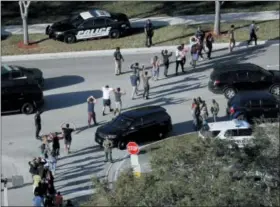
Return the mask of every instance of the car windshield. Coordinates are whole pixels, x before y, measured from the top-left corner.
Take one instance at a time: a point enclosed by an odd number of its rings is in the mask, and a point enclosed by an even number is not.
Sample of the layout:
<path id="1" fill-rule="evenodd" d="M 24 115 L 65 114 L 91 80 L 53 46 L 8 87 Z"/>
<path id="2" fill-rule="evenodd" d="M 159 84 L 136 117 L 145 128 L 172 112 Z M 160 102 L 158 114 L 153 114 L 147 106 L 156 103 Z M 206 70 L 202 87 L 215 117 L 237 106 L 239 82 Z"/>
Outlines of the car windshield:
<path id="1" fill-rule="evenodd" d="M 80 25 L 82 22 L 83 24 L 84 19 L 79 15 L 76 15 L 72 17 L 69 19 L 69 21 L 72 25 L 76 27 Z"/>
<path id="2" fill-rule="evenodd" d="M 124 129 L 128 127 L 132 124 L 132 120 L 129 119 L 123 116 L 119 116 L 117 117 L 112 121 L 112 125 L 111 125 L 112 127 Z"/>
<path id="3" fill-rule="evenodd" d="M 4 75 L 11 72 L 12 71 L 17 71 L 20 69 L 18 67 L 14 66 L 2 65 L 1 68 L 1 75 Z"/>

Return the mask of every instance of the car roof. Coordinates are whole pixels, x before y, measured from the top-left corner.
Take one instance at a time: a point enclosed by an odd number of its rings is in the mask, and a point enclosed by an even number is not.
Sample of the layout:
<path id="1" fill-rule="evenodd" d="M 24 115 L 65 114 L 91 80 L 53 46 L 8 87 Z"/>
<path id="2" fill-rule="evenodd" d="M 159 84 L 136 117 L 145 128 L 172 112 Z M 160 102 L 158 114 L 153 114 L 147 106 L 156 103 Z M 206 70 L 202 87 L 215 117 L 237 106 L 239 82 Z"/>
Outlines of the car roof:
<path id="1" fill-rule="evenodd" d="M 227 121 L 223 121 L 219 122 L 208 123 L 209 129 L 210 127 L 209 131 L 223 130 L 232 129 L 246 129 L 251 128 L 250 124 L 247 122 L 243 120 L 238 120 L 234 119 L 234 120 Z"/>
<path id="2" fill-rule="evenodd" d="M 145 116 L 151 114 L 159 112 L 165 112 L 166 110 L 166 109 L 160 106 L 144 106 L 146 107 L 135 108 L 137 109 L 132 109 L 128 111 L 122 112 L 122 114 L 120 115 L 122 115 L 129 118 L 133 119 Z"/>
<path id="3" fill-rule="evenodd" d="M 95 18 L 100 17 L 111 17 L 111 14 L 108 12 L 104 10 L 97 9 L 93 9 L 88 11 L 82 12 L 81 11 L 80 16 L 85 20 L 95 17 Z"/>
<path id="4" fill-rule="evenodd" d="M 243 71 L 245 70 L 250 71 L 254 71 L 265 70 L 265 69 L 258 65 L 251 63 L 237 63 L 233 64 L 218 64 L 214 66 L 214 68 L 213 73 L 218 74 L 224 73 L 232 71 Z"/>
<path id="5" fill-rule="evenodd" d="M 258 99 L 272 99 L 276 100 L 276 97 L 270 93 L 266 91 L 242 91 L 238 93 L 233 97 L 233 98 L 228 101 L 231 102 L 239 102 L 239 103 L 243 101 L 253 99 L 251 100 Z"/>

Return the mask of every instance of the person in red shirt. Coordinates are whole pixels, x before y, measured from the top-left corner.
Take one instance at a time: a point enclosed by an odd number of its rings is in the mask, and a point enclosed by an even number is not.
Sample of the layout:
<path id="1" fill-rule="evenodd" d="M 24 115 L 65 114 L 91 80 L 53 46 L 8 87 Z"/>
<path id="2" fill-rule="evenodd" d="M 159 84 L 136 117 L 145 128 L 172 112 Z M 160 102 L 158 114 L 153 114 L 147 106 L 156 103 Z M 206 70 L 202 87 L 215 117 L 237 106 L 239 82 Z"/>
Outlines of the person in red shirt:
<path id="1" fill-rule="evenodd" d="M 63 197 L 60 192 L 57 192 L 56 196 L 55 197 L 55 204 L 54 202 L 55 206 L 56 207 L 62 207 L 63 205 Z"/>

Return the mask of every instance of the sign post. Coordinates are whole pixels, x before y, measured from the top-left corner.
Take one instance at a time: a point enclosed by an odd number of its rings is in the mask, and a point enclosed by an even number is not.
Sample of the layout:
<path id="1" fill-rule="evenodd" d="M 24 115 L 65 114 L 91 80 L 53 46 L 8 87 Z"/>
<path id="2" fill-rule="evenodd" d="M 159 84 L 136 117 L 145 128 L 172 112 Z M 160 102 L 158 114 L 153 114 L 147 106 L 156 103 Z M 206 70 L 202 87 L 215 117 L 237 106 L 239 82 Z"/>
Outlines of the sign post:
<path id="1" fill-rule="evenodd" d="M 127 149 L 129 154 L 130 154 L 131 161 L 131 165 L 133 169 L 134 174 L 136 177 L 140 177 L 141 173 L 141 170 L 138 157 L 139 151 L 139 147 L 137 143 L 133 142 L 129 142 L 127 145 Z"/>

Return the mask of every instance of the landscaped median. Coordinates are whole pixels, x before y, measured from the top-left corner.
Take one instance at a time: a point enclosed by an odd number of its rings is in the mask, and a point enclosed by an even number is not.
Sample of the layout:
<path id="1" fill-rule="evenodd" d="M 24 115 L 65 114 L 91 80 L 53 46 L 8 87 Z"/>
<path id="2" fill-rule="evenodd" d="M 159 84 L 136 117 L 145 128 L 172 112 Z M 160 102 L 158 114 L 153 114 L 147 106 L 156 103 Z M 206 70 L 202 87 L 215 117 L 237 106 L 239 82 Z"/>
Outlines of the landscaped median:
<path id="1" fill-rule="evenodd" d="M 263 130 L 260 128 L 255 130 L 255 134 L 254 145 L 248 146 L 243 150 L 236 148 L 229 149 L 227 141 L 216 139 L 204 139 L 198 138 L 197 133 L 189 134 L 170 138 L 154 144 L 147 148 L 145 153 L 150 159 L 152 171 L 139 177 L 135 177 L 131 171 L 122 172 L 114 184 L 112 190 L 108 189 L 108 183 L 95 179 L 94 184 L 96 192 L 86 206 L 178 206 L 266 206 L 269 204 L 272 206 L 279 206 L 279 191 L 280 189 L 278 171 L 275 167 L 279 159 L 279 141 L 262 132 Z M 274 178 L 271 180 L 271 174 Z"/>
<path id="2" fill-rule="evenodd" d="M 23 35 L 13 35 L 2 41 L 2 56 L 17 55 L 29 54 L 46 53 L 75 52 L 73 51 L 85 51 L 100 50 L 113 49 L 117 47 L 126 48 L 139 48 L 144 47 L 145 39 L 144 33 L 143 32 L 135 34 L 118 39 L 104 39 L 83 41 L 72 44 L 67 44 L 63 42 L 55 41 L 47 38 L 47 36 L 42 34 L 30 34 L 30 40 L 35 42 L 35 46 L 28 49 L 23 49 L 18 47 L 18 43 L 22 41 Z M 189 38 L 195 34 L 198 25 L 177 25 L 173 26 L 168 26 L 156 29 L 153 42 L 156 46 L 161 46 L 178 45 L 184 43 L 189 43 Z M 236 28 L 236 41 L 246 41 L 249 37 L 249 32 L 248 28 L 251 22 L 247 21 L 238 21 L 240 22 L 228 23 L 221 23 L 221 29 L 223 32 L 221 36 L 215 38 L 215 43 L 223 43 L 228 42 L 227 32 L 231 24 L 234 24 Z M 269 21 L 257 22 L 259 29 L 257 33 L 259 40 L 264 40 L 279 39 L 279 20 L 273 20 Z M 204 31 L 211 31 L 213 27 L 213 24 L 202 24 L 201 26 Z"/>

